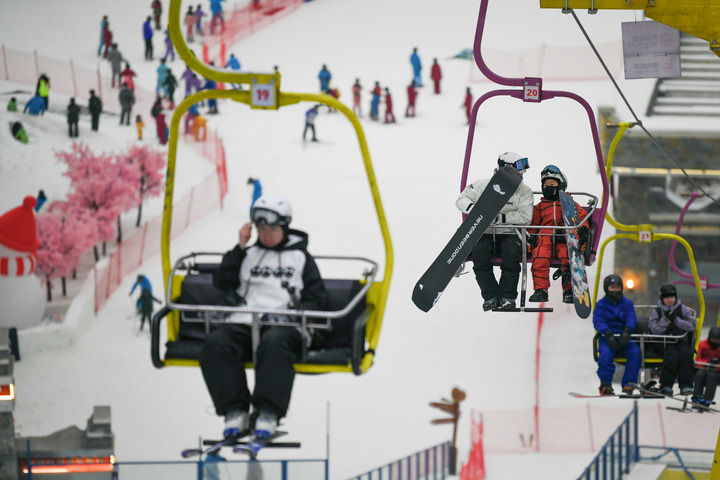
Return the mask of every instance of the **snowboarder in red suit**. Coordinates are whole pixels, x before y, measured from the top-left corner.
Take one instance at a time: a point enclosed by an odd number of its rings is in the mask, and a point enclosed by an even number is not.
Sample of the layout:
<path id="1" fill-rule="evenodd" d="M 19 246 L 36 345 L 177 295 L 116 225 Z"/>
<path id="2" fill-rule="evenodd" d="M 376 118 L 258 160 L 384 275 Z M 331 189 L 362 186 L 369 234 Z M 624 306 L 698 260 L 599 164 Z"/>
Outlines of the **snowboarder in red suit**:
<path id="1" fill-rule="evenodd" d="M 549 274 L 551 260 L 554 256 L 559 259 L 561 263 L 563 298 L 563 303 L 573 303 L 571 280 L 567 248 L 564 231 L 550 228 L 527 229 L 531 236 L 532 254 L 532 273 L 535 292 L 529 298 L 529 302 L 544 302 L 548 300 L 548 290 L 550 285 Z M 543 196 L 539 203 L 534 207 L 531 225 L 550 226 L 564 226 L 562 211 L 559 195 L 560 190 L 565 191 L 567 186 L 566 178 L 559 168 L 553 165 L 548 165 L 541 171 L 541 180 Z M 576 203 L 580 220 L 584 219 L 587 214 L 584 208 Z M 583 244 L 582 237 L 586 236 L 587 227 L 582 227 L 577 230 Z"/>
<path id="2" fill-rule="evenodd" d="M 467 124 L 471 123 L 470 122 L 470 117 L 472 105 L 472 96 L 469 86 L 466 90 L 466 93 L 464 101 L 462 105 L 461 106 L 465 108 Z"/>
<path id="3" fill-rule="evenodd" d="M 161 145 L 165 145 L 167 142 L 167 125 L 166 125 L 164 113 L 160 112 L 155 118 L 158 138 L 159 138 Z"/>
<path id="4" fill-rule="evenodd" d="M 431 78 L 434 83 L 434 94 L 440 94 L 440 81 L 442 77 L 441 69 L 438 63 L 436 57 L 433 61 L 433 64 L 431 68 Z"/>
<path id="5" fill-rule="evenodd" d="M 410 84 L 407 88 L 408 104 L 406 108 L 405 117 L 415 117 L 415 103 L 417 95 L 417 90 L 413 79 Z"/>
<path id="6" fill-rule="evenodd" d="M 386 106 L 385 115 L 385 123 L 395 123 L 395 118 L 392 110 L 393 104 L 391 95 L 388 88 L 386 86 L 385 91 L 385 108 Z"/>

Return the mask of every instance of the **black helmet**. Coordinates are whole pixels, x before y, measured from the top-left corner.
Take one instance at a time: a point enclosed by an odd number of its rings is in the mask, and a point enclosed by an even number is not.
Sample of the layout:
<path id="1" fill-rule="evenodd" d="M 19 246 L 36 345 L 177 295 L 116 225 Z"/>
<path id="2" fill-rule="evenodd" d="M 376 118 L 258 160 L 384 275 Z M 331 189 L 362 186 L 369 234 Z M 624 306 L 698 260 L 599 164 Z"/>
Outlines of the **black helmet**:
<path id="1" fill-rule="evenodd" d="M 708 339 L 713 341 L 714 339 L 715 343 L 720 343 L 720 326 L 715 325 L 711 328 L 708 335 Z"/>
<path id="2" fill-rule="evenodd" d="M 666 297 L 677 297 L 677 289 L 675 285 L 670 283 L 665 283 L 660 286 L 659 291 L 659 295 L 660 301 Z"/>
<path id="3" fill-rule="evenodd" d="M 608 290 L 609 286 L 616 285 L 620 286 L 621 292 L 623 288 L 623 284 L 622 279 L 618 274 L 613 273 L 604 278 L 603 284 L 603 288 L 606 295 L 608 294 Z"/>

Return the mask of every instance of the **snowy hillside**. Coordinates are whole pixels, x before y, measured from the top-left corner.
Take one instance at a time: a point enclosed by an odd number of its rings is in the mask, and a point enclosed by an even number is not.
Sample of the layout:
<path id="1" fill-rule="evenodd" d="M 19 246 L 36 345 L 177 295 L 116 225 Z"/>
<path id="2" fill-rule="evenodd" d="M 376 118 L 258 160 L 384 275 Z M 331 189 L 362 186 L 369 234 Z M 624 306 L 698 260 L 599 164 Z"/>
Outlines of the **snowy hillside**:
<path id="1" fill-rule="evenodd" d="M 363 86 L 363 123 L 393 241 L 395 265 L 375 366 L 361 378 L 343 374 L 297 377 L 285 427 L 304 447 L 296 452 L 267 452 L 266 458 L 317 458 L 325 456 L 326 407 L 330 408 L 331 479 L 344 479 L 450 438 L 450 429 L 428 423 L 438 414 L 427 406 L 457 386 L 467 391 L 458 439 L 463 460 L 469 447 L 469 411 L 529 409 L 535 405 L 535 353 L 537 314 L 486 314 L 472 274 L 454 280 L 429 314 L 419 311 L 410 301 L 412 286 L 455 229 L 460 217 L 455 207 L 467 134 L 462 103 L 465 87 L 471 87 L 475 98 L 494 87 L 488 83 L 468 84 L 470 62 L 447 58 L 473 43 L 479 1 L 466 0 L 438 3 L 404 0 L 316 0 L 231 48 L 247 70 L 268 71 L 278 64 L 284 91 L 317 92 L 317 71 L 326 63 L 346 105 L 351 103 L 350 86 L 358 76 Z M 83 425 L 93 405 L 111 404 L 117 460 L 177 460 L 179 451 L 202 437 L 216 437 L 222 428 L 197 368 L 152 368 L 147 331 L 138 335 L 132 300 L 127 295 L 134 280 L 131 274 L 71 349 L 33 354 L 16 364 L 17 401 L 15 413 L 17 435 L 43 435 L 72 424 Z M 236 242 L 237 230 L 248 218 L 248 175 L 261 179 L 265 192 L 285 195 L 294 206 L 293 226 L 309 232 L 311 254 L 368 256 L 384 264 L 382 243 L 354 132 L 342 115 L 322 112 L 316 122 L 319 144 L 302 144 L 303 115 L 307 105 L 290 106 L 276 112 L 250 111 L 246 106 L 220 102 L 220 114 L 208 122 L 223 139 L 227 153 L 230 188 L 224 209 L 204 217 L 172 243 L 172 259 L 192 251 L 225 251 Z M 524 181 L 538 190 L 540 169 L 549 162 L 561 166 L 569 179 L 569 190 L 602 194 L 586 115 L 578 106 L 562 100 L 533 105 L 498 99 L 488 102 L 479 115 L 469 179 L 488 177 L 499 153 L 510 150 L 529 156 L 531 167 Z M 0 0 L 0 43 L 94 66 L 100 17 L 108 13 L 122 51 L 133 60 L 143 86 L 153 89 L 155 64 L 143 63 L 140 24 L 149 11 L 147 1 L 56 2 L 45 0 L 23 3 Z M 594 392 L 598 385 L 590 348 L 592 322 L 579 319 L 560 303 L 559 283 L 550 288 L 551 304 L 558 311 L 546 317 L 541 342 L 539 405 L 543 407 L 579 406 L 567 391 Z M 51 158 L 53 149 L 68 148 L 63 116 L 50 114 L 38 120 L 22 116 L 40 140 L 30 155 L 3 132 L 0 137 L 0 207 L 15 206 L 18 196 L 44 187 L 60 194 L 66 186 Z M 541 43 L 584 45 L 584 40 L 570 16 L 542 10 L 531 0 L 492 0 L 488 12 L 487 47 L 512 51 Z M 555 455 L 487 456 L 488 478 L 576 478 L 592 454 L 565 455 L 559 463 Z M 418 46 L 425 80 L 434 56 L 443 67 L 442 95 L 433 95 L 429 79 L 419 95 L 416 118 L 403 117 L 411 71 L 408 56 Z M 397 124 L 387 125 L 367 120 L 368 90 L 376 79 L 394 93 Z M 621 22 L 635 19 L 633 12 L 605 12 L 592 16 L 578 13 L 596 42 L 619 39 Z M 594 107 L 612 105 L 629 120 L 609 82 L 544 85 L 553 89 L 569 89 L 586 97 Z M 81 122 L 81 139 L 92 138 L 91 146 L 108 150 L 132 141 L 132 131 L 115 126 L 116 117 L 107 117 L 96 139 Z M 620 82 L 637 111 L 644 109 L 652 81 Z M 160 258 L 152 258 L 141 268 L 159 292 L 162 284 Z M 37 34 L 22 26 L 32 22 L 38 8 L 54 21 Z M 182 158 L 177 180 L 190 183 L 201 176 Z M 645 121 L 649 129 L 668 127 L 668 119 Z M 0 83 L 0 99 L 17 86 Z M 177 75 L 185 67 L 177 60 L 171 66 Z M 595 266 L 587 272 L 594 282 Z"/>

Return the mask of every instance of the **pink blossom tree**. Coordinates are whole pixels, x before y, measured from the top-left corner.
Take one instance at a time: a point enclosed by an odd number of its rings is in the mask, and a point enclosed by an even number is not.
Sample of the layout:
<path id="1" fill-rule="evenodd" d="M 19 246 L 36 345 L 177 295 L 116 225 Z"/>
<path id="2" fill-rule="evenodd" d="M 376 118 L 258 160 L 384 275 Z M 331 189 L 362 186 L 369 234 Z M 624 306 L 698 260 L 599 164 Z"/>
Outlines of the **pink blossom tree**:
<path id="1" fill-rule="evenodd" d="M 94 220 L 87 210 L 81 209 L 71 209 L 66 202 L 54 202 L 48 210 L 48 213 L 38 216 L 36 220 L 39 244 L 37 254 L 38 263 L 36 269 L 39 274 L 44 275 L 46 281 L 48 302 L 51 300 L 51 280 L 55 278 L 62 278 L 62 295 L 67 296 L 66 283 L 66 277 L 75 270 L 83 253 L 96 243 L 97 233 L 97 228 Z"/>
<path id="2" fill-rule="evenodd" d="M 93 217 L 97 226 L 98 240 L 103 242 L 103 252 L 105 248 L 105 242 L 111 239 L 116 232 L 115 223 L 117 223 L 118 242 L 121 242 L 120 214 L 137 204 L 138 188 L 140 181 L 140 170 L 126 163 L 117 160 L 117 156 L 105 153 L 96 156 L 84 143 L 74 142 L 69 152 L 56 152 L 56 156 L 69 166 L 64 175 L 71 179 L 71 188 L 66 200 L 75 208 L 86 209 Z M 98 261 L 99 256 L 95 247 L 95 256 Z"/>
<path id="3" fill-rule="evenodd" d="M 140 145 L 134 144 L 124 153 L 120 155 L 120 160 L 139 169 L 140 173 L 139 197 L 138 206 L 138 214 L 135 227 L 139 227 L 141 222 L 142 206 L 143 201 L 146 196 L 158 196 L 164 191 L 164 171 L 166 163 L 166 153 L 158 149 L 154 149 L 147 145 Z"/>

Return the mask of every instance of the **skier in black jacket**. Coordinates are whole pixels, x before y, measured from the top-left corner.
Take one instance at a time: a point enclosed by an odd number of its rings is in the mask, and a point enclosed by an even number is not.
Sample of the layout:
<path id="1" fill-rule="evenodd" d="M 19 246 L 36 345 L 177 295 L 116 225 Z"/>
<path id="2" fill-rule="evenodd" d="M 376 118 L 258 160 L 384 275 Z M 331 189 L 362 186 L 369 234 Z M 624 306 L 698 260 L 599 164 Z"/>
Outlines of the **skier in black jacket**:
<path id="1" fill-rule="evenodd" d="M 90 96 L 88 103 L 88 107 L 91 117 L 91 129 L 94 131 L 98 131 L 99 121 L 100 115 L 102 112 L 103 107 L 101 99 L 95 95 L 95 91 L 91 89 L 89 92 Z"/>
<path id="2" fill-rule="evenodd" d="M 299 329 L 286 326 L 263 326 L 255 360 L 255 386 L 252 398 L 248 389 L 244 363 L 253 359 L 250 323 L 253 314 L 237 312 L 228 317 L 229 324 L 222 325 L 210 334 L 206 340 L 200 356 L 201 369 L 217 414 L 225 416 L 225 437 L 249 429 L 251 397 L 254 409 L 256 438 L 266 438 L 274 433 L 279 419 L 287 413 L 295 373 L 293 363 L 299 360 L 304 342 L 309 343 Z M 257 309 L 278 309 L 299 308 L 307 310 L 323 309 L 326 299 L 326 291 L 313 257 L 307 251 L 308 237 L 306 233 L 288 228 L 293 214 L 289 203 L 281 198 L 264 195 L 253 205 L 250 222 L 240 228 L 238 245 L 224 255 L 220 267 L 213 277 L 214 286 L 225 292 L 225 304 L 246 306 Z M 246 248 L 253 224 L 257 230 L 258 242 Z M 288 321 L 287 316 L 265 315 L 280 323 Z"/>
<path id="3" fill-rule="evenodd" d="M 72 97 L 67 107 L 67 119 L 69 131 L 69 137 L 73 138 L 73 137 L 77 138 L 79 133 L 78 130 L 78 124 L 79 120 L 80 108 L 75 102 L 75 98 Z"/>

